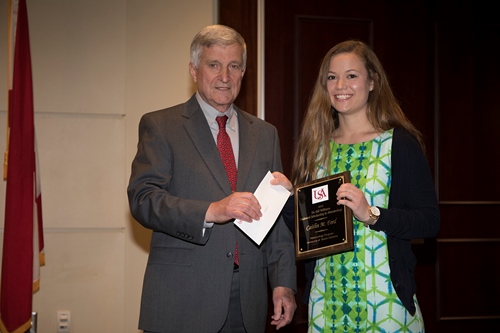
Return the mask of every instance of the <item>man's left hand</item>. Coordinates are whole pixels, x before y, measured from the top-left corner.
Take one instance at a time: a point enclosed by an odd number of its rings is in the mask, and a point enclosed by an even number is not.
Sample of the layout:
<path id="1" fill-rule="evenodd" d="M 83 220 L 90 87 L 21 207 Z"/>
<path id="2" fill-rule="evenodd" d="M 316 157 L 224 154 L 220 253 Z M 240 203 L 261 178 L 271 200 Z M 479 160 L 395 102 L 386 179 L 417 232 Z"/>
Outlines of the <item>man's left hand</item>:
<path id="1" fill-rule="evenodd" d="M 278 330 L 291 322 L 293 318 L 294 313 L 297 307 L 295 300 L 295 296 L 293 290 L 289 288 L 283 287 L 276 287 L 273 291 L 273 295 L 274 315 L 271 317 L 273 320 L 270 325 L 276 325 L 276 329 Z"/>

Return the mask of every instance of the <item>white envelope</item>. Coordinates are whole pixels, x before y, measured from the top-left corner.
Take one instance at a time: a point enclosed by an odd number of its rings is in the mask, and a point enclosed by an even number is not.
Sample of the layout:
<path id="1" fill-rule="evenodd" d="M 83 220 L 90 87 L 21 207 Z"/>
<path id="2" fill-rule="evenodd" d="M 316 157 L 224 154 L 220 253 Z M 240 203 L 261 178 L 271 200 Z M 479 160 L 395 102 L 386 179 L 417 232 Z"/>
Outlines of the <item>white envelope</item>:
<path id="1" fill-rule="evenodd" d="M 254 220 L 250 223 L 235 219 L 234 224 L 250 237 L 259 246 L 276 221 L 290 194 L 290 193 L 287 189 L 280 185 L 271 185 L 270 182 L 274 177 L 269 170 L 254 193 L 262 208 L 261 211 L 263 215 L 258 221 Z"/>

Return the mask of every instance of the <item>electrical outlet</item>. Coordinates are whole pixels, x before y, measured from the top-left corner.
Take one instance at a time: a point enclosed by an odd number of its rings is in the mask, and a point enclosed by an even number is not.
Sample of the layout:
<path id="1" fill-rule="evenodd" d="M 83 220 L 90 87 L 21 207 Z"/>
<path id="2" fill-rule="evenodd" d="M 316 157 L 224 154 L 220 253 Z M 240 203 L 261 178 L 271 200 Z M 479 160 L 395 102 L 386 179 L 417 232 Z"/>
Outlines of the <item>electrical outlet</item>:
<path id="1" fill-rule="evenodd" d="M 57 333 L 70 333 L 70 313 L 69 309 L 64 311 L 58 311 L 57 314 Z"/>

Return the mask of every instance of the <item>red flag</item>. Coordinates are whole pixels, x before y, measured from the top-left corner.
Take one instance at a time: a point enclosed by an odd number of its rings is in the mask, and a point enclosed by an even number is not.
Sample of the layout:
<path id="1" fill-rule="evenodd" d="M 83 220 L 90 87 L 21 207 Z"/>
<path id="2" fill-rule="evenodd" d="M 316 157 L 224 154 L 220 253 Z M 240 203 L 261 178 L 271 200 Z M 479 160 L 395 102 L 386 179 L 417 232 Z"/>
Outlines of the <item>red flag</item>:
<path id="1" fill-rule="evenodd" d="M 26 0 L 13 0 L 9 2 L 10 53 L 8 119 L 8 151 L 6 155 L 6 196 L 0 300 L 0 330 L 4 333 L 23 333 L 30 328 L 31 321 L 33 292 L 39 288 L 39 273 L 40 257 L 43 265 L 43 234 L 41 214 L 41 197 L 37 171 L 37 160 L 35 136 L 31 62 Z"/>

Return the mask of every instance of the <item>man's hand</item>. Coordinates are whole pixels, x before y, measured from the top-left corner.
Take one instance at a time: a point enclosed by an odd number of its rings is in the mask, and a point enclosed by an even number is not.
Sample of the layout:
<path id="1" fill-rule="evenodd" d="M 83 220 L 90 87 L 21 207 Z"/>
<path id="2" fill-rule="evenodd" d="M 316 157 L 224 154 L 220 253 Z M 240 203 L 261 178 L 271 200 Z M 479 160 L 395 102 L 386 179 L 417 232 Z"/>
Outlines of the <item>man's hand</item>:
<path id="1" fill-rule="evenodd" d="M 225 223 L 233 219 L 239 219 L 246 222 L 252 222 L 252 220 L 259 220 L 262 215 L 261 211 L 261 207 L 256 197 L 252 193 L 246 192 L 235 192 L 227 197 L 219 201 L 211 203 L 205 215 L 205 221 L 212 223 Z"/>
<path id="2" fill-rule="evenodd" d="M 276 287 L 273 291 L 273 295 L 274 315 L 271 317 L 273 320 L 270 325 L 276 325 L 276 330 L 278 330 L 291 322 L 293 318 L 294 313 L 297 307 L 293 290 L 289 288 L 283 287 Z"/>

